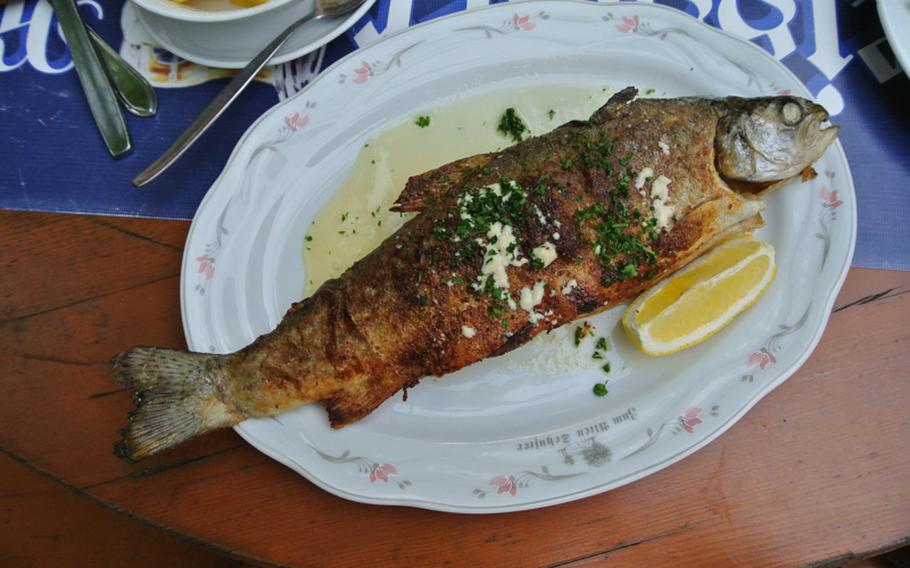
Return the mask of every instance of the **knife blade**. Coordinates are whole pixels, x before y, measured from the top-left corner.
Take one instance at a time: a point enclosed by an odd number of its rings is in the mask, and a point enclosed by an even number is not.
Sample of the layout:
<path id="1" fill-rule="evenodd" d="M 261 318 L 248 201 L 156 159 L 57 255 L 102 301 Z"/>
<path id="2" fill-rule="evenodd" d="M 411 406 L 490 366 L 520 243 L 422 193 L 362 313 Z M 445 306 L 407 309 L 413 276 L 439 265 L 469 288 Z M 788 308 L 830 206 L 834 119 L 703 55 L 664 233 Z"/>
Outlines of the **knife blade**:
<path id="1" fill-rule="evenodd" d="M 111 156 L 118 157 L 128 152 L 132 148 L 125 121 L 118 105 L 112 86 L 90 41 L 86 29 L 74 0 L 51 0 L 58 21 L 73 59 L 77 74 L 86 96 L 92 114 Z"/>

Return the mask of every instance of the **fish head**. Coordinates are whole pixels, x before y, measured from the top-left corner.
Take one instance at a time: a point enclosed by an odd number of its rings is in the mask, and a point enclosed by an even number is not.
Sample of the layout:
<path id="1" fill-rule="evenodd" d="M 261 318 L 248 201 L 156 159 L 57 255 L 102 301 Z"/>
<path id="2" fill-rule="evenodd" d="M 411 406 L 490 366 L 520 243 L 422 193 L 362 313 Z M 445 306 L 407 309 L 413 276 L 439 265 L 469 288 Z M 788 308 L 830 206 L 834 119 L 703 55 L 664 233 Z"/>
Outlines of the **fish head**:
<path id="1" fill-rule="evenodd" d="M 779 96 L 747 99 L 732 97 L 723 101 L 715 142 L 716 160 L 718 171 L 725 179 L 751 183 L 764 183 L 788 180 L 800 174 L 822 155 L 825 150 L 837 137 L 838 127 L 827 124 L 829 116 L 824 107 L 806 99 L 792 96 Z"/>

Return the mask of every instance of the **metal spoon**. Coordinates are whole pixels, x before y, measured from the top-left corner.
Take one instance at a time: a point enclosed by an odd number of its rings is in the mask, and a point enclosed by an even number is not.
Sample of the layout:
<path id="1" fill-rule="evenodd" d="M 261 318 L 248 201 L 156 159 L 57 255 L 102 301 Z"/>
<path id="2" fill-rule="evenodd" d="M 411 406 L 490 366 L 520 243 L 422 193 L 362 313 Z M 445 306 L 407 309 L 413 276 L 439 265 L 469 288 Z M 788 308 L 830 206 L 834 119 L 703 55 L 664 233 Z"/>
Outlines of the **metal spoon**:
<path id="1" fill-rule="evenodd" d="M 137 71 L 124 60 L 90 27 L 86 25 L 89 37 L 105 68 L 106 73 L 114 88 L 117 98 L 126 110 L 137 116 L 144 117 L 150 117 L 156 115 L 158 104 L 157 94 L 147 80 Z"/>
<path id="2" fill-rule="evenodd" d="M 338 17 L 353 11 L 366 0 L 316 0 L 316 7 L 315 11 L 295 21 L 273 40 L 237 75 L 232 79 L 180 136 L 162 155 L 137 176 L 132 182 L 134 186 L 141 187 L 161 174 L 185 152 L 229 106 L 290 37 L 296 29 L 306 22 L 327 17 Z"/>

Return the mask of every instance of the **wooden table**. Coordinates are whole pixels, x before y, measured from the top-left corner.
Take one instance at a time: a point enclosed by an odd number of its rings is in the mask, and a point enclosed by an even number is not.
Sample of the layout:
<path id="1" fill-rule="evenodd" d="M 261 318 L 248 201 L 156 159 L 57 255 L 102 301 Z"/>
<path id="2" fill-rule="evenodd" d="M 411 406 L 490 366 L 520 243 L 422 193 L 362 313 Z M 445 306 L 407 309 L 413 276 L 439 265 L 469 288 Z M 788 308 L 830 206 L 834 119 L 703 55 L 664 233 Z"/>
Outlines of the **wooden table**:
<path id="1" fill-rule="evenodd" d="M 799 372 L 763 400 L 726 434 L 686 460 L 629 486 L 574 503 L 523 513 L 471 516 L 352 503 L 330 495 L 247 445 L 232 430 L 213 434 L 133 466 L 114 458 L 110 448 L 130 406 L 129 395 L 111 381 L 108 362 L 112 355 L 135 344 L 184 347 L 179 311 L 178 279 L 187 223 L 146 220 L 0 212 L 0 366 L 3 370 L 0 401 L 0 451 L 76 493 L 139 521 L 211 546 L 251 563 L 317 566 L 452 565 L 586 565 L 606 558 L 618 565 L 832 565 L 910 544 L 910 273 L 854 269 L 850 273 L 821 344 Z M 0 509 L 8 496 L 0 482 Z"/>

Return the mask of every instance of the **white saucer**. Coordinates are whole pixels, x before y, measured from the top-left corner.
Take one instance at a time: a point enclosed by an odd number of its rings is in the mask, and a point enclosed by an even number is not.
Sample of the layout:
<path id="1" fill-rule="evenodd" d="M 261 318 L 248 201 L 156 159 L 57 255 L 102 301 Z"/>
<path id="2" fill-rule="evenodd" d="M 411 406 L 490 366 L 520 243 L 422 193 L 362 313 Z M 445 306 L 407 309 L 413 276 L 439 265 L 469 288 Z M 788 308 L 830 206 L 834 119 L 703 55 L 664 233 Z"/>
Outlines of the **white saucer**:
<path id="1" fill-rule="evenodd" d="M 134 9 L 139 20 L 152 38 L 162 47 L 184 59 L 207 66 L 222 68 L 243 68 L 273 38 L 279 34 L 289 23 L 303 16 L 312 9 L 312 2 L 293 2 L 266 12 L 238 20 L 219 22 L 195 22 L 172 19 L 156 14 L 130 2 L 123 9 Z M 341 34 L 356 22 L 376 0 L 366 0 L 362 6 L 346 17 L 320 19 L 304 24 L 277 53 L 270 63 L 280 64 L 304 55 L 324 45 Z"/>
<path id="2" fill-rule="evenodd" d="M 904 0 L 878 0 L 877 7 L 883 29 L 894 54 L 906 73 L 910 76 L 910 1 Z"/>

